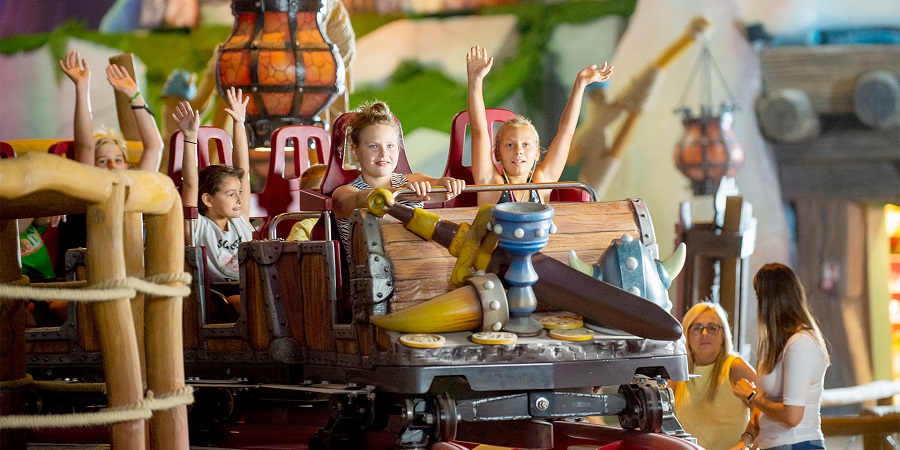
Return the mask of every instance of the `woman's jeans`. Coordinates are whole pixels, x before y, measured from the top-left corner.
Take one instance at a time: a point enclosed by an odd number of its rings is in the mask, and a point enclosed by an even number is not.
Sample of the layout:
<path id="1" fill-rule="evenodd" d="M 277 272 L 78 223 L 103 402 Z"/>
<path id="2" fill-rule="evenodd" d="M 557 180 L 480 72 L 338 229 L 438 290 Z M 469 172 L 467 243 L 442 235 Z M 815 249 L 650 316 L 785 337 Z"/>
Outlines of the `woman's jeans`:
<path id="1" fill-rule="evenodd" d="M 804 450 L 825 449 L 824 441 L 820 440 L 814 440 L 812 441 L 808 441 L 797 443 L 778 446 L 769 448 L 764 450 Z"/>

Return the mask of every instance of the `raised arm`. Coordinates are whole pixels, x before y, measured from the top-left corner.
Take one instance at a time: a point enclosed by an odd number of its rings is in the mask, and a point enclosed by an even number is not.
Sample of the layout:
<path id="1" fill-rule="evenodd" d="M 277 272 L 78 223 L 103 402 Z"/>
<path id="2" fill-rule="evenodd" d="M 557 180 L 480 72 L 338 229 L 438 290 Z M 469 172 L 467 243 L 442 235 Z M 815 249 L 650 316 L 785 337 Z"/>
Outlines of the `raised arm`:
<path id="1" fill-rule="evenodd" d="M 129 98 L 132 111 L 135 117 L 139 133 L 143 146 L 143 150 L 139 164 L 138 169 L 158 172 L 162 154 L 163 141 L 153 115 L 134 81 L 124 67 L 111 64 L 106 67 L 107 80 L 115 90 L 122 93 Z"/>
<path id="2" fill-rule="evenodd" d="M 543 182 L 553 182 L 558 181 L 564 169 L 580 113 L 583 96 L 585 88 L 589 83 L 606 81 L 612 74 L 613 68 L 605 62 L 599 69 L 596 64 L 587 67 L 578 73 L 571 93 L 560 119 L 557 133 L 550 145 L 546 155 L 534 174 L 534 181 Z"/>
<path id="3" fill-rule="evenodd" d="M 492 149 L 490 142 L 490 130 L 487 123 L 485 107 L 483 96 L 483 79 L 490 70 L 493 63 L 493 57 L 489 57 L 486 49 L 476 46 L 471 48 L 466 56 L 468 83 L 468 109 L 471 133 L 472 159 L 472 170 L 475 184 L 492 184 L 496 170 L 493 163 Z"/>
<path id="4" fill-rule="evenodd" d="M 244 124 L 246 113 L 246 107 L 249 101 L 249 96 L 245 97 L 241 91 L 243 90 L 232 87 L 226 91 L 226 95 L 229 106 L 225 111 L 232 117 L 233 123 L 233 164 L 235 168 L 240 168 L 244 170 L 244 174 L 241 180 L 241 200 L 242 206 L 241 213 L 245 220 L 249 220 L 251 191 L 249 176 L 250 169 L 249 164 L 249 146 L 246 131 Z"/>
<path id="5" fill-rule="evenodd" d="M 182 183 L 181 194 L 183 207 L 196 207 L 198 203 L 198 174 L 197 141 L 200 119 L 199 111 L 192 109 L 190 103 L 186 101 L 182 101 L 177 105 L 172 117 L 183 134 L 184 146 L 182 166 Z"/>
<path id="6" fill-rule="evenodd" d="M 66 75 L 75 84 L 76 98 L 74 116 L 74 128 L 75 160 L 84 164 L 95 165 L 95 154 L 93 132 L 93 124 L 90 100 L 90 69 L 87 63 L 77 51 L 70 51 L 63 60 L 59 62 L 61 68 Z"/>

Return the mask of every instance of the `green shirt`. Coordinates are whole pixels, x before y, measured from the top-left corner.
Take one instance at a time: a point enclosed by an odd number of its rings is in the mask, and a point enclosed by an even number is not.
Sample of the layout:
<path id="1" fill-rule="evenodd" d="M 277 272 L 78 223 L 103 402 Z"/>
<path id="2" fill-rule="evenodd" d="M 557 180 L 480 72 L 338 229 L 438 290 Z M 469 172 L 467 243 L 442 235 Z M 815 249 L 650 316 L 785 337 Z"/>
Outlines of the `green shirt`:
<path id="1" fill-rule="evenodd" d="M 22 257 L 22 272 L 32 280 L 52 279 L 56 277 L 47 249 L 41 236 L 41 233 L 46 227 L 37 228 L 32 223 L 25 231 L 20 234 L 20 246 Z"/>

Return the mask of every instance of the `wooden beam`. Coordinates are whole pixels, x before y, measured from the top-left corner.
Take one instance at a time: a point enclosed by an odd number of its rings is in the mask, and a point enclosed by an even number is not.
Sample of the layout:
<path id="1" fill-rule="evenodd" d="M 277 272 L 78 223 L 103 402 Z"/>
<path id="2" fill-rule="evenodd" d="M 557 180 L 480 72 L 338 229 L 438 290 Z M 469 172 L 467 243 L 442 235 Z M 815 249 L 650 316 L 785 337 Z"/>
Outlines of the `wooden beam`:
<path id="1" fill-rule="evenodd" d="M 812 47 L 803 46 L 767 47 L 760 51 L 761 71 L 765 90 L 770 92 L 783 88 L 798 88 L 808 93 L 817 112 L 822 113 L 854 113 L 853 93 L 857 79 L 862 74 L 860 68 L 897 72 L 897 61 L 900 61 L 900 46 L 894 45 L 821 45 Z"/>

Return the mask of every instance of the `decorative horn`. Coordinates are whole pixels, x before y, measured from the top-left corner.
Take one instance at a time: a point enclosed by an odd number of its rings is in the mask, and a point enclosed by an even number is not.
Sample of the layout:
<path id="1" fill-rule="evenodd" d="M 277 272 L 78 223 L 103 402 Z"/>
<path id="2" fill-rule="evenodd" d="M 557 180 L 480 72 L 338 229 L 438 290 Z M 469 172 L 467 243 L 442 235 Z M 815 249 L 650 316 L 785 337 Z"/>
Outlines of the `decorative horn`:
<path id="1" fill-rule="evenodd" d="M 670 279 L 674 280 L 680 273 L 684 266 L 686 259 L 686 246 L 684 243 L 680 243 L 673 253 L 666 260 L 662 261 L 662 264 L 668 274 Z"/>
<path id="2" fill-rule="evenodd" d="M 579 258 L 574 250 L 570 250 L 568 257 L 569 266 L 585 274 L 594 277 L 593 271 L 594 273 L 593 267 Z"/>

